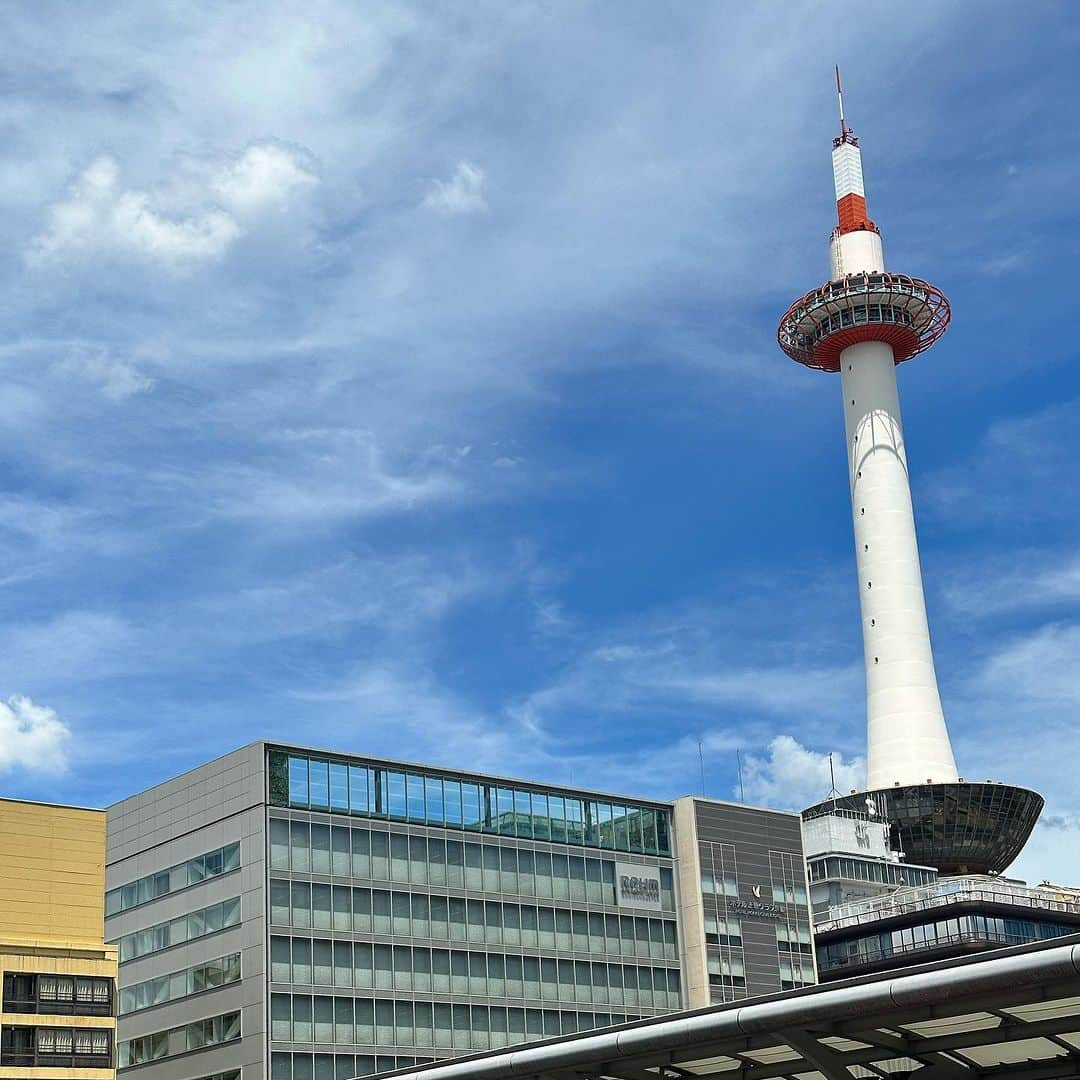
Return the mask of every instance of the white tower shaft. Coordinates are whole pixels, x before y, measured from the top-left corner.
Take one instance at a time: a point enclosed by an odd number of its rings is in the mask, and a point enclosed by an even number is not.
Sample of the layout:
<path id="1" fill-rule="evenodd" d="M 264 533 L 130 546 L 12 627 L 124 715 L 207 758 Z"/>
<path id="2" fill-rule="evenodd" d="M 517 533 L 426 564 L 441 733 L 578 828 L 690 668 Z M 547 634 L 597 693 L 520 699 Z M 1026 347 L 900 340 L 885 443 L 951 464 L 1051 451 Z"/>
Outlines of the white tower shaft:
<path id="1" fill-rule="evenodd" d="M 896 786 L 956 781 L 957 772 L 940 701 L 930 639 L 915 528 L 893 350 L 885 341 L 864 341 L 845 348 L 840 357 L 866 668 L 869 790 Z M 834 279 L 844 275 L 884 271 L 880 234 L 864 229 L 833 234 L 831 249 Z M 859 161 L 858 187 L 863 186 Z"/>
<path id="2" fill-rule="evenodd" d="M 868 746 L 868 789 L 957 780 L 957 773 L 941 705 L 931 646 L 914 521 L 893 351 L 888 343 L 872 341 L 852 345 L 840 355 L 866 671 Z"/>

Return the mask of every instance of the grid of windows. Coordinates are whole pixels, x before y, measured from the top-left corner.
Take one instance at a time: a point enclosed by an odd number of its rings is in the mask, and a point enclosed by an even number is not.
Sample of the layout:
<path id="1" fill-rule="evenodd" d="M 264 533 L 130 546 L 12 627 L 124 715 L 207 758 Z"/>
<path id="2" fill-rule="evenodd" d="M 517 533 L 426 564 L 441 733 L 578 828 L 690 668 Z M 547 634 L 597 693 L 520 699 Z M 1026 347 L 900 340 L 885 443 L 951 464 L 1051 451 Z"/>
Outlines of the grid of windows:
<path id="1" fill-rule="evenodd" d="M 270 818 L 270 868 L 307 873 L 465 889 L 471 891 L 554 899 L 568 899 L 616 905 L 614 860 L 555 852 L 520 849 L 509 845 L 476 842 L 309 822 Z M 675 912 L 672 870 L 660 867 L 662 910 Z"/>
<path id="2" fill-rule="evenodd" d="M 202 1019 L 182 1026 L 120 1042 L 118 1046 L 118 1068 L 123 1068 L 229 1042 L 241 1038 L 241 1019 L 238 1011 Z"/>
<path id="3" fill-rule="evenodd" d="M 789 852 L 770 851 L 770 864 L 773 902 L 784 905 L 785 920 L 776 926 L 778 958 L 781 988 L 787 990 L 814 984 L 816 980 L 813 955 L 812 932 L 807 913 L 806 866 L 802 858 Z"/>
<path id="4" fill-rule="evenodd" d="M 213 877 L 236 870 L 240 867 L 240 843 L 234 843 L 141 878 L 107 892 L 105 898 L 105 912 L 107 916 L 142 905 L 158 898 Z"/>
<path id="5" fill-rule="evenodd" d="M 388 1048 L 482 1050 L 608 1026 L 641 1018 L 633 1014 L 552 1009 L 535 1009 L 456 1003 L 378 1000 L 274 994 L 271 1003 L 271 1039 L 275 1042 L 295 1042 L 319 1045 L 369 1045 Z"/>
<path id="6" fill-rule="evenodd" d="M 476 780 L 423 771 L 406 771 L 373 764 L 347 763 L 271 750 L 269 754 L 269 799 L 273 805 L 365 816 L 628 852 L 669 856 L 671 852 L 668 813 L 664 808 L 588 799 L 564 791 L 503 786 Z"/>
<path id="7" fill-rule="evenodd" d="M 778 882 L 774 881 L 772 888 L 772 898 L 775 903 L 806 905 L 807 901 L 806 888 L 802 881 L 785 881 Z"/>
<path id="8" fill-rule="evenodd" d="M 707 969 L 710 988 L 722 988 L 745 989 L 746 985 L 744 962 L 741 951 L 709 949 L 707 953 Z"/>
<path id="9" fill-rule="evenodd" d="M 8 972 L 3 977 L 3 1011 L 8 1013 L 68 1015 L 112 1015 L 113 979 L 101 977 Z"/>
<path id="10" fill-rule="evenodd" d="M 276 1052 L 272 1054 L 271 1080 L 344 1080 L 418 1066 L 432 1062 L 433 1058 L 409 1056 L 293 1053 Z"/>
<path id="11" fill-rule="evenodd" d="M 60 1028 L 52 1027 L 4 1026 L 0 1035 L 0 1064 L 11 1067 L 44 1068 L 109 1068 L 112 1060 L 112 1030 L 107 1028 Z"/>
<path id="12" fill-rule="evenodd" d="M 677 960 L 676 923 L 672 920 L 515 903 L 402 892 L 274 878 L 270 882 L 270 915 L 272 924 L 303 929 L 348 931 L 415 938 L 516 946 L 600 955 L 631 956 Z"/>
<path id="13" fill-rule="evenodd" d="M 809 926 L 791 926 L 783 924 L 778 924 L 776 929 L 778 945 L 781 952 L 789 952 L 810 955 L 813 951 L 812 935 Z"/>
<path id="14" fill-rule="evenodd" d="M 800 957 L 793 955 L 781 955 L 779 963 L 782 990 L 788 990 L 814 984 L 813 965 L 809 957 Z"/>
<path id="15" fill-rule="evenodd" d="M 480 997 L 630 1005 L 657 1010 L 678 1009 L 680 1002 L 678 969 L 459 950 L 430 949 L 406 945 L 391 945 L 274 936 L 271 940 L 271 981 L 277 983 L 459 995 Z"/>
<path id="16" fill-rule="evenodd" d="M 241 897 L 234 897 L 179 917 L 118 938 L 120 962 L 163 950 L 184 942 L 215 933 L 240 922 L 241 912 Z"/>
<path id="17" fill-rule="evenodd" d="M 699 843 L 699 860 L 701 871 L 702 890 L 704 895 L 720 895 L 738 897 L 739 893 L 735 849 L 732 844 L 703 841 Z"/>
<path id="18" fill-rule="evenodd" d="M 241 954 L 236 953 L 189 968 L 146 980 L 120 989 L 119 1014 L 124 1014 L 162 1004 L 238 981 L 241 977 Z"/>
<path id="19" fill-rule="evenodd" d="M 740 918 L 706 910 L 704 916 L 705 939 L 707 944 L 742 947 L 742 924 Z"/>
<path id="20" fill-rule="evenodd" d="M 698 847 L 702 886 L 706 948 L 706 965 L 711 1001 L 716 1002 L 730 1001 L 747 996 L 741 919 L 727 914 L 726 898 L 739 898 L 739 882 L 735 846 L 729 843 L 699 840 Z"/>
<path id="21" fill-rule="evenodd" d="M 818 952 L 818 963 L 823 972 L 850 965 L 873 963 L 909 953 L 970 943 L 987 943 L 999 945 L 1016 945 L 1039 940 L 1045 940 L 1076 932 L 1077 926 L 1041 921 L 1013 919 L 979 915 L 965 915 L 881 933 L 876 933 L 820 946 Z"/>
<path id="22" fill-rule="evenodd" d="M 829 856 L 808 861 L 808 872 L 811 883 L 827 880 L 854 880 L 902 886 L 921 886 L 933 884 L 938 880 L 937 870 L 900 863 L 893 863 L 878 859 L 866 859 L 837 856 Z"/>

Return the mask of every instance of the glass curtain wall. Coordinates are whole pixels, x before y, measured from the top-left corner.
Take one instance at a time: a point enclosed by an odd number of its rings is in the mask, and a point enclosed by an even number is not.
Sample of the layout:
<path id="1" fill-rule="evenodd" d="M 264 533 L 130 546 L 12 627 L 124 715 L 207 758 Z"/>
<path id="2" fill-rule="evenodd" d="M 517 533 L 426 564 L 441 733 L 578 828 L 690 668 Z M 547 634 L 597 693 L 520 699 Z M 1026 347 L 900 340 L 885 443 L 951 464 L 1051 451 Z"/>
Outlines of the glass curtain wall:
<path id="1" fill-rule="evenodd" d="M 615 803 L 564 792 L 503 786 L 462 777 L 400 770 L 391 767 L 341 762 L 272 750 L 269 755 L 270 800 L 273 805 L 446 827 L 639 854 L 671 856 L 669 813 L 663 808 L 631 803 Z"/>

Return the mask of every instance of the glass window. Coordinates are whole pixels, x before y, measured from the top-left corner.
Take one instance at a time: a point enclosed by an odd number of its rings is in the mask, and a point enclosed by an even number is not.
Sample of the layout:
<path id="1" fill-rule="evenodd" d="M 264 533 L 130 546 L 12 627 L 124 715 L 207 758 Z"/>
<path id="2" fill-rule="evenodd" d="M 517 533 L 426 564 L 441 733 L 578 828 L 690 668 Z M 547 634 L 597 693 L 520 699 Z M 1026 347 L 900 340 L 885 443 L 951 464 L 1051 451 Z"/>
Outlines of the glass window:
<path id="1" fill-rule="evenodd" d="M 547 795 L 534 792 L 530 795 L 534 838 L 547 840 L 551 838 L 551 829 Z"/>
<path id="2" fill-rule="evenodd" d="M 289 882 L 271 878 L 270 885 L 270 908 L 271 922 L 278 925 L 285 926 L 290 925 L 290 891 Z"/>
<path id="3" fill-rule="evenodd" d="M 290 805 L 307 809 L 309 802 L 308 762 L 306 758 L 294 757 L 290 756 L 288 760 L 289 799 Z"/>
<path id="4" fill-rule="evenodd" d="M 410 821 L 421 823 L 425 822 L 425 785 L 423 776 L 412 774 L 407 774 L 406 779 L 407 803 L 407 816 Z"/>
<path id="5" fill-rule="evenodd" d="M 330 764 L 330 809 L 337 812 L 347 812 L 349 808 L 349 790 L 348 767 L 344 764 Z"/>
<path id="6" fill-rule="evenodd" d="M 600 846 L 600 841 L 598 819 L 598 803 L 594 801 L 589 801 L 584 804 L 585 814 L 585 844 L 592 846 Z"/>
<path id="7" fill-rule="evenodd" d="M 435 777 L 426 777 L 424 781 L 425 793 L 425 817 L 428 822 L 434 824 L 443 824 L 445 820 L 445 811 L 442 780 Z"/>
<path id="8" fill-rule="evenodd" d="M 532 822 L 531 799 L 528 791 L 514 790 L 513 796 L 515 815 L 515 831 L 517 836 L 531 839 L 533 835 Z"/>
<path id="9" fill-rule="evenodd" d="M 612 806 L 602 802 L 597 804 L 598 814 L 598 826 L 600 846 L 606 849 L 614 849 L 614 829 L 612 817 Z"/>
<path id="10" fill-rule="evenodd" d="M 462 785 L 459 781 L 447 779 L 443 781 L 444 812 L 446 823 L 450 825 L 463 825 L 462 808 Z"/>
<path id="11" fill-rule="evenodd" d="M 576 798 L 568 797 L 565 800 L 566 830 L 566 840 L 572 844 L 584 844 L 584 814 L 582 801 Z"/>
<path id="12" fill-rule="evenodd" d="M 371 809 L 368 802 L 367 770 L 363 766 L 350 765 L 348 769 L 349 795 L 349 803 L 351 812 L 355 814 L 366 814 Z"/>
<path id="13" fill-rule="evenodd" d="M 327 875 L 331 873 L 330 846 L 330 826 L 325 824 L 311 824 L 311 869 L 313 873 Z"/>
<path id="14" fill-rule="evenodd" d="M 670 834 L 668 813 L 665 809 L 656 811 L 657 839 L 657 847 L 659 855 L 670 855 Z"/>
<path id="15" fill-rule="evenodd" d="M 289 823 L 291 843 L 291 866 L 294 871 L 306 872 L 310 870 L 310 826 L 305 822 L 293 821 Z"/>
<path id="16" fill-rule="evenodd" d="M 656 821 L 657 811 L 651 808 L 643 808 L 640 812 L 643 843 L 644 851 L 651 854 L 658 854 L 658 847 Z"/>
<path id="17" fill-rule="evenodd" d="M 331 864 L 331 873 L 337 877 L 350 877 L 350 829 L 334 825 L 331 832 L 331 845 L 332 849 Z"/>
<path id="18" fill-rule="evenodd" d="M 309 760 L 309 789 L 310 807 L 314 809 L 325 810 L 329 809 L 329 788 L 328 765 L 327 761 Z"/>
<path id="19" fill-rule="evenodd" d="M 565 815 L 565 802 L 563 797 L 559 795 L 548 795 L 548 802 L 551 840 L 559 842 L 566 842 L 567 837 Z"/>
<path id="20" fill-rule="evenodd" d="M 387 784 L 387 798 L 388 802 L 387 809 L 388 815 L 392 818 L 404 820 L 407 815 L 406 788 L 405 777 L 403 773 L 389 771 L 385 773 Z"/>
<path id="21" fill-rule="evenodd" d="M 467 782 L 461 782 L 462 816 L 465 828 L 474 829 L 480 829 L 482 822 L 482 812 L 479 785 Z"/>
<path id="22" fill-rule="evenodd" d="M 613 805 L 612 809 L 614 830 L 614 846 L 617 851 L 628 851 L 630 847 L 628 816 L 628 811 L 625 806 Z"/>

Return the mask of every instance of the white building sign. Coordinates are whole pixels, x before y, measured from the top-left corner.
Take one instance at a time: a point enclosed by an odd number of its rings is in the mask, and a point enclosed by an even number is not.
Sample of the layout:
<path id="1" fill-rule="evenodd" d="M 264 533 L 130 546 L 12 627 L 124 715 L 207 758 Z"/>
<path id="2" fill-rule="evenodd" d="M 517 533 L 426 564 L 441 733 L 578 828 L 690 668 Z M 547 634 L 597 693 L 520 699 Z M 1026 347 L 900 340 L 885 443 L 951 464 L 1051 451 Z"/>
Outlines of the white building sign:
<path id="1" fill-rule="evenodd" d="M 658 912 L 662 910 L 660 885 L 660 872 L 658 867 L 616 862 L 615 867 L 617 903 L 620 907 L 635 908 Z"/>

